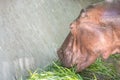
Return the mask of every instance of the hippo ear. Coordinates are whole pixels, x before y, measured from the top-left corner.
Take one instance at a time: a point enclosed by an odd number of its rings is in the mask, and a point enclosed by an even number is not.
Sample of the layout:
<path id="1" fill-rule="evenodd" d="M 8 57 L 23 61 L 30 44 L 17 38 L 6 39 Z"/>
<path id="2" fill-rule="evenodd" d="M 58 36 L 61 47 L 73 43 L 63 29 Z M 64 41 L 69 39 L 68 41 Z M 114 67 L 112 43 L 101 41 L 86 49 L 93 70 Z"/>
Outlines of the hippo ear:
<path id="1" fill-rule="evenodd" d="M 85 17 L 86 15 L 86 10 L 84 9 L 83 8 L 80 12 L 80 14 L 77 18 L 76 20 L 79 20 L 81 16 L 82 17 Z"/>
<path id="2" fill-rule="evenodd" d="M 86 12 L 82 12 L 84 13 L 81 13 L 81 17 L 86 17 L 87 16 Z"/>

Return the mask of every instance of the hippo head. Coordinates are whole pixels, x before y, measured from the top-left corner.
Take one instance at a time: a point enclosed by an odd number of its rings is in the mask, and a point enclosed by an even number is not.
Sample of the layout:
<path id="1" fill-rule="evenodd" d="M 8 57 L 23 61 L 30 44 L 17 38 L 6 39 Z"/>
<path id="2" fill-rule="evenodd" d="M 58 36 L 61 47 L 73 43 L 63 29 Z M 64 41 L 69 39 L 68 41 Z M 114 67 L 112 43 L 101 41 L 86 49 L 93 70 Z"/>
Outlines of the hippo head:
<path id="1" fill-rule="evenodd" d="M 103 11 L 104 7 L 100 7 L 94 8 L 95 7 L 91 8 L 86 11 L 82 10 L 79 16 L 76 20 L 71 23 L 70 27 L 70 31 L 67 37 L 64 42 L 60 48 L 57 52 L 58 56 L 60 60 L 63 64 L 64 66 L 70 68 L 68 67 L 76 66 L 78 72 L 84 69 L 90 65 L 95 62 L 96 59 L 100 56 L 101 56 L 105 59 L 106 59 L 110 56 L 108 55 L 115 53 L 117 50 L 116 46 L 114 42 L 116 38 L 113 28 L 115 28 L 110 24 L 106 24 L 108 23 L 103 20 L 103 22 L 99 20 L 102 20 L 102 16 L 104 13 Z"/>

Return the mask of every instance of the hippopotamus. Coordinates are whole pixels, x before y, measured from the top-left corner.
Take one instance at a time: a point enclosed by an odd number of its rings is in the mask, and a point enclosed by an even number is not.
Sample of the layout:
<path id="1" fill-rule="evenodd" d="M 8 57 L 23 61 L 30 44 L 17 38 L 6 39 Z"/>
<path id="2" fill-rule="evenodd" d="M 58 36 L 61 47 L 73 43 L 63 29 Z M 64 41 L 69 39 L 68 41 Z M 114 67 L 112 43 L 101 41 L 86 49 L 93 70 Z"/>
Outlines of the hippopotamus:
<path id="1" fill-rule="evenodd" d="M 57 52 L 59 59 L 62 63 L 64 66 L 69 68 L 75 66 L 76 66 L 76 71 L 79 72 L 85 69 L 95 62 L 98 57 L 101 57 L 106 60 L 107 59 L 108 59 L 110 55 L 117 53 L 120 53 L 120 1 L 110 2 L 103 1 L 103 2 L 92 4 L 89 6 L 81 10 L 80 14 L 70 25 L 70 31 L 68 35 L 64 41 L 62 45 L 58 50 Z"/>

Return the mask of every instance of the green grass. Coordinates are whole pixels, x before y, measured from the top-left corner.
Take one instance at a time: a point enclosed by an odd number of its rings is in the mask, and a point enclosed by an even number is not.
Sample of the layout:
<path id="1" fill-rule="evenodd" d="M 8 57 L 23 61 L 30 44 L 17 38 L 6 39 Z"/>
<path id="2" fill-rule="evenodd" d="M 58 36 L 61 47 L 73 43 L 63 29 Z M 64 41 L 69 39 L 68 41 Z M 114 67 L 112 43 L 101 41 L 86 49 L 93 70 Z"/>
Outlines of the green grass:
<path id="1" fill-rule="evenodd" d="M 119 74 L 117 72 L 114 65 L 110 63 L 103 62 L 101 58 L 98 58 L 100 59 L 96 59 L 98 60 L 88 68 L 79 74 L 82 76 L 83 76 L 84 80 L 120 80 Z"/>
<path id="2" fill-rule="evenodd" d="M 61 66 L 59 63 L 60 62 L 54 62 L 53 64 L 49 66 L 43 71 L 42 71 L 39 73 L 36 71 L 32 73 L 30 71 L 30 78 L 27 80 L 83 80 L 81 76 L 75 73 L 75 69 L 73 68 L 69 69 Z"/>
<path id="3" fill-rule="evenodd" d="M 100 58 L 98 58 L 94 64 L 93 64 L 89 67 L 83 71 L 79 73 L 77 73 L 76 74 L 75 69 L 74 67 L 69 69 L 64 67 L 63 68 L 59 61 L 54 62 L 43 70 L 37 70 L 33 72 L 30 71 L 30 75 L 28 79 L 26 80 L 120 80 L 120 76 L 118 72 L 116 70 L 115 65 L 110 62 L 101 61 L 103 60 Z M 120 57 L 120 55 L 114 55 L 116 56 L 111 56 L 111 59 L 113 59 L 117 61 Z"/>

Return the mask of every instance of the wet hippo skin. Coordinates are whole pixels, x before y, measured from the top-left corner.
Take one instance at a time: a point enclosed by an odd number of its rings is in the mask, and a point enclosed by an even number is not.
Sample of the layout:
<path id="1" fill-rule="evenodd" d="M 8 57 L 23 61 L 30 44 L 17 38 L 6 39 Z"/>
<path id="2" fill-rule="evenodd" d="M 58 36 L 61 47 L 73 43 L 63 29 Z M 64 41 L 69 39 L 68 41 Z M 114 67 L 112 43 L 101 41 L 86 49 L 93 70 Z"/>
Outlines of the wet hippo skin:
<path id="1" fill-rule="evenodd" d="M 91 5 L 86 8 L 81 10 L 80 14 L 77 19 L 73 21 L 70 25 L 70 31 L 67 37 L 60 48 L 57 52 L 58 56 L 60 60 L 63 64 L 64 66 L 70 68 L 68 67 L 76 66 L 77 70 L 77 72 L 79 72 L 83 70 L 89 66 L 96 61 L 97 58 L 101 56 L 103 59 L 107 59 L 111 54 L 119 53 L 120 51 L 120 1 L 116 1 L 118 2 L 107 3 L 109 2 L 103 2 Z"/>

